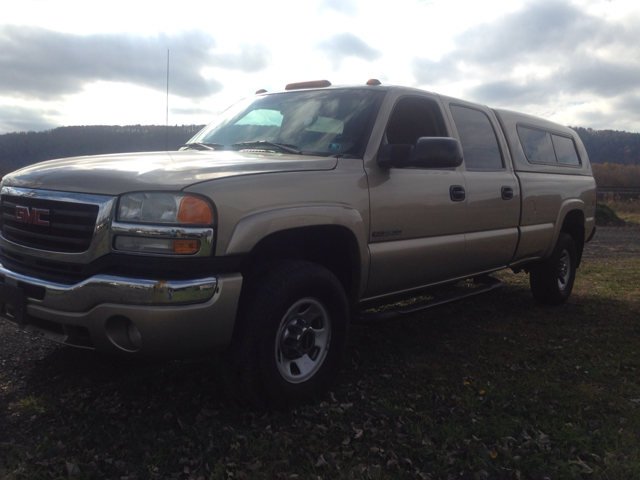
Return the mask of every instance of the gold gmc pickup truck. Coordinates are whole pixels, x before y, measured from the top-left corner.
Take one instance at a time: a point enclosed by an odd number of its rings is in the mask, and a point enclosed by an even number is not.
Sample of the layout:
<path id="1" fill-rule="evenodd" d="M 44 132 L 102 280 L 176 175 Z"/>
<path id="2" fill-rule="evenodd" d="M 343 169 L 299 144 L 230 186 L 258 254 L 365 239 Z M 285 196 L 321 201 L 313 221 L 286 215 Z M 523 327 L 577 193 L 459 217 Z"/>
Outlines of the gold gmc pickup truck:
<path id="1" fill-rule="evenodd" d="M 69 158 L 31 165 L 6 176 L 1 186 L 0 305 L 2 318 L 27 331 L 72 346 L 137 357 L 182 357 L 218 351 L 226 382 L 239 399 L 262 408 L 288 405 L 324 393 L 340 367 L 351 319 L 364 323 L 386 320 L 403 309 L 377 311 L 372 308 L 425 294 L 473 278 L 484 292 L 500 284 L 488 274 L 506 268 L 529 273 L 533 298 L 542 303 L 561 304 L 569 297 L 585 243 L 594 235 L 596 188 L 587 154 L 577 134 L 569 128 L 532 116 L 488 107 L 416 89 L 383 85 L 375 79 L 361 85 L 333 86 L 327 80 L 290 84 L 282 92 L 260 92 L 231 106 L 178 151 Z M 427 298 L 421 309 L 455 297 Z"/>

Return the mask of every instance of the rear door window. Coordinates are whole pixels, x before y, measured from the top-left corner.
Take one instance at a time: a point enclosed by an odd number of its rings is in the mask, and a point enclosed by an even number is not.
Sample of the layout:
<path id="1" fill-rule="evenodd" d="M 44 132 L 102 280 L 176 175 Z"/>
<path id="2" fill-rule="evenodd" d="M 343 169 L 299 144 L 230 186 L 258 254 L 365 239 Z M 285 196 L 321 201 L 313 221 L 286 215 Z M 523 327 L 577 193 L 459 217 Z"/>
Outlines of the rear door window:
<path id="1" fill-rule="evenodd" d="M 450 106 L 459 135 L 464 157 L 464 160 L 467 170 L 500 170 L 504 168 L 501 154 L 495 132 L 487 115 L 482 111 L 457 105 Z"/>

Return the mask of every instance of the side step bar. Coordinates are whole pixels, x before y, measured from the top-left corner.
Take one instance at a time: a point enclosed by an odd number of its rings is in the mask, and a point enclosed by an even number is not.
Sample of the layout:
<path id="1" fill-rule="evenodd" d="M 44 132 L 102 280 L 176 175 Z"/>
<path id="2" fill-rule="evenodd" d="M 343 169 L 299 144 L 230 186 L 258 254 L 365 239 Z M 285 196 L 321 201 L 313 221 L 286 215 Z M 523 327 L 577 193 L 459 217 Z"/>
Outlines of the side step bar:
<path id="1" fill-rule="evenodd" d="M 502 288 L 505 285 L 499 280 L 489 276 L 485 276 L 474 279 L 474 284 L 480 284 L 480 286 L 473 288 L 466 288 L 458 287 L 446 292 L 444 295 L 408 305 L 394 305 L 384 311 L 374 312 L 365 311 L 351 316 L 351 324 L 356 325 L 373 325 L 382 324 L 398 320 L 404 316 L 439 306 L 473 296 L 490 291 Z"/>

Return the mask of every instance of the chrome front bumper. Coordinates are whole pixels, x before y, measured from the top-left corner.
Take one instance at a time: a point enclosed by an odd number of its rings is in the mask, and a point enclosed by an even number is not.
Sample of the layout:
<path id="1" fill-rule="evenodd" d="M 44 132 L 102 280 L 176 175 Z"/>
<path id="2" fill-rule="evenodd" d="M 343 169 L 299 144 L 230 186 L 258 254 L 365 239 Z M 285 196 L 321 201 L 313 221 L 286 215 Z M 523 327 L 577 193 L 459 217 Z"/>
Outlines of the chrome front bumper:
<path id="1" fill-rule="evenodd" d="M 145 356 L 181 357 L 224 348 L 231 340 L 242 279 L 239 273 L 220 275 L 185 281 L 150 280 L 104 275 L 98 275 L 73 285 L 45 281 L 13 272 L 0 265 L 0 316 L 20 328 L 65 344 L 115 353 L 124 353 Z M 131 332 L 138 336 L 138 341 L 130 341 Z"/>

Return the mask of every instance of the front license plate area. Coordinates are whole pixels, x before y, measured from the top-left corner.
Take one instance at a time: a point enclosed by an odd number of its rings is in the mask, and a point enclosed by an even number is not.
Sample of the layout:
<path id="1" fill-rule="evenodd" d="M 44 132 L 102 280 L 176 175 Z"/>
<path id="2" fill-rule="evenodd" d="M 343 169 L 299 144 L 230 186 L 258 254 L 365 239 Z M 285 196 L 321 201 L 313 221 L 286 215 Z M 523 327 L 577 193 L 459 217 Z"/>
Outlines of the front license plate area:
<path id="1" fill-rule="evenodd" d="M 24 319 L 25 301 L 24 293 L 21 288 L 6 284 L 0 282 L 0 316 L 5 319 L 18 324 L 22 324 Z"/>

